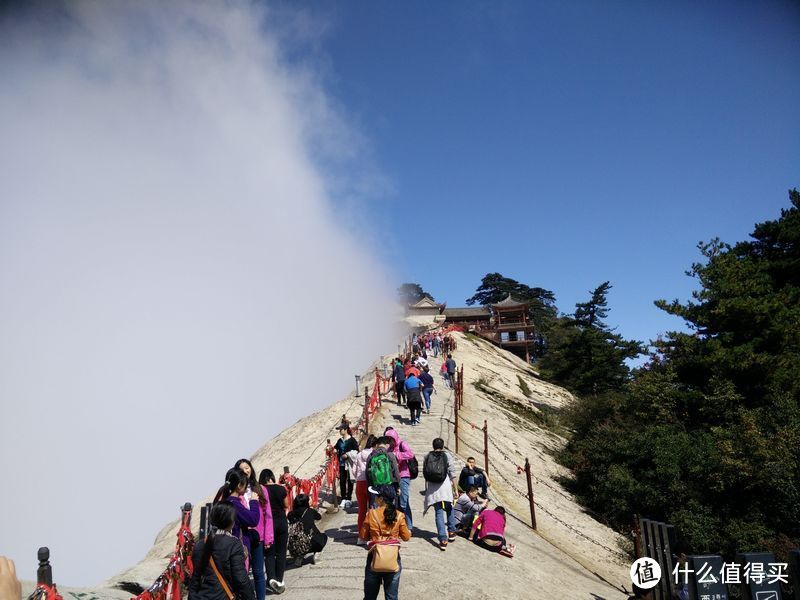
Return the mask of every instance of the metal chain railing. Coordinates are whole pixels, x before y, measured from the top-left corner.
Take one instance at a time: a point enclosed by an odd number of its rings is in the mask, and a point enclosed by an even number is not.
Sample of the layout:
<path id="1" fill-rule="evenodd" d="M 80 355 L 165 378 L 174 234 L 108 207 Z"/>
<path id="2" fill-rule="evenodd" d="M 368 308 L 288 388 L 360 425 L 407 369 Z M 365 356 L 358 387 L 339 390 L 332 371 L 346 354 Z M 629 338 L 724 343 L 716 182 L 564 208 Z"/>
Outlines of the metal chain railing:
<path id="1" fill-rule="evenodd" d="M 536 483 L 542 485 L 555 493 L 568 500 L 573 501 L 574 498 L 562 490 L 551 484 L 545 479 L 532 475 Z M 500 447 L 494 440 L 494 439 L 490 437 L 489 442 L 498 453 L 508 462 L 514 465 L 518 472 L 524 471 L 524 468 L 505 452 Z"/>
<path id="2" fill-rule="evenodd" d="M 502 448 L 488 433 L 488 424 L 481 426 L 472 422 L 464 416 L 462 412 L 457 410 L 454 419 L 456 438 L 456 449 L 459 442 L 477 454 L 483 454 L 486 458 L 486 467 L 492 462 L 489 456 L 489 445 L 492 450 L 492 455 L 499 455 L 504 461 L 513 466 L 518 474 L 525 474 L 529 479 L 529 487 L 531 484 L 531 479 L 562 497 L 574 502 L 573 497 L 544 479 L 533 475 L 529 467 L 529 460 L 525 460 L 525 468 L 507 451 Z M 542 511 L 551 519 L 581 538 L 626 561 L 629 557 L 623 552 L 594 539 L 563 519 L 559 517 L 533 497 L 532 493 L 525 492 L 508 476 L 501 469 L 494 468 L 491 473 L 497 474 L 507 487 L 520 496 L 528 501 L 531 507 L 531 519 L 533 528 L 536 529 L 536 521 L 534 507 Z M 479 449 L 469 443 L 459 434 L 458 422 L 463 422 L 474 430 L 480 430 L 484 432 L 484 450 Z M 460 406 L 463 406 L 463 366 L 462 366 L 459 379 L 460 395 Z M 518 515 L 512 515 L 517 519 L 524 522 Z"/>

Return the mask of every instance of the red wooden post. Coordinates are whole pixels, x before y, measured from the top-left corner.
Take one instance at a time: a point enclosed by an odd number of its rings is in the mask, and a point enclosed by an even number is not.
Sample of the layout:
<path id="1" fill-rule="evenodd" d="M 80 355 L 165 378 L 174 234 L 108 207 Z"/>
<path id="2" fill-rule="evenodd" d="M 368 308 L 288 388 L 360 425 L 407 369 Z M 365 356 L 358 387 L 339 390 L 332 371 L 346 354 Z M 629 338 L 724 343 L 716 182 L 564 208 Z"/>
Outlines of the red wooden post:
<path id="1" fill-rule="evenodd" d="M 634 543 L 635 559 L 642 557 L 642 552 L 640 536 L 641 530 L 640 532 L 639 518 L 639 514 L 633 514 L 633 522 L 632 533 L 634 537 Z"/>
<path id="2" fill-rule="evenodd" d="M 484 422 L 483 434 L 484 432 L 484 456 L 485 472 L 488 477 L 489 471 L 489 461 L 488 438 L 488 422 L 486 419 Z"/>
<path id="3" fill-rule="evenodd" d="M 364 413 L 363 413 L 365 425 L 365 434 L 369 436 L 369 387 L 365 385 L 364 392 Z"/>
<path id="4" fill-rule="evenodd" d="M 459 372 L 458 382 L 459 396 L 459 400 L 460 406 L 464 407 L 463 406 L 463 363 Z"/>
<path id="5" fill-rule="evenodd" d="M 454 408 L 454 425 L 455 447 L 455 451 L 457 455 L 459 452 L 459 416 L 458 414 L 459 406 L 457 398 L 457 390 L 454 395 L 454 400 L 453 404 Z"/>
<path id="6" fill-rule="evenodd" d="M 453 383 L 454 389 L 454 396 L 456 404 L 461 408 L 460 386 L 459 382 L 460 376 L 458 369 L 454 374 L 454 379 Z"/>
<path id="7" fill-rule="evenodd" d="M 528 494 L 529 500 L 531 517 L 532 527 L 535 531 L 537 528 L 534 498 L 532 484 L 530 464 L 528 458 L 526 458 L 525 465 L 525 471 L 527 479 Z"/>

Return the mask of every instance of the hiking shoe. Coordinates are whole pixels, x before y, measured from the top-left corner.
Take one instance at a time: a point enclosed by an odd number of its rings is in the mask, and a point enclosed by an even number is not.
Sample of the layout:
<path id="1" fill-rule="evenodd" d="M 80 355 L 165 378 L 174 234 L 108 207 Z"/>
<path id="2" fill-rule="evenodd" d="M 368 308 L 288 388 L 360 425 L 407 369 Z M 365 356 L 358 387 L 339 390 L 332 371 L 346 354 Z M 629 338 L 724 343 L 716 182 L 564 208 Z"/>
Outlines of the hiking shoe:
<path id="1" fill-rule="evenodd" d="M 445 551 L 447 547 L 448 543 L 447 541 L 440 541 L 439 544 L 439 548 L 441 551 Z"/>
<path id="2" fill-rule="evenodd" d="M 509 545 L 502 548 L 499 552 L 502 555 L 511 558 L 515 557 L 514 556 L 515 551 L 516 547 L 514 544 L 509 544 Z"/>

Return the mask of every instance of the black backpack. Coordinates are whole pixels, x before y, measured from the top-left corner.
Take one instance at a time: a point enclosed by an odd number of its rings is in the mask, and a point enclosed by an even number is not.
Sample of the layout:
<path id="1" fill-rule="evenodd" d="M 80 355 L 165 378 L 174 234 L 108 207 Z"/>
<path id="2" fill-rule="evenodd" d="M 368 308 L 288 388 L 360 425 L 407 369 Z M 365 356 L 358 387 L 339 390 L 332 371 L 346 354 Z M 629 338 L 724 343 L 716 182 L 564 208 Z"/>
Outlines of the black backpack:
<path id="1" fill-rule="evenodd" d="M 413 480 L 417 478 L 419 474 L 419 468 L 418 461 L 415 455 L 407 460 L 407 464 L 409 471 L 409 478 Z M 400 443 L 401 450 L 404 445 L 407 451 L 411 451 L 409 447 L 404 440 Z"/>
<path id="2" fill-rule="evenodd" d="M 419 473 L 419 467 L 417 458 L 414 456 L 407 461 L 410 477 L 412 480 L 417 478 Z"/>
<path id="3" fill-rule="evenodd" d="M 446 480 L 448 472 L 448 460 L 445 451 L 434 451 L 427 454 L 425 459 L 423 469 L 423 476 L 426 481 L 434 483 L 440 483 Z"/>

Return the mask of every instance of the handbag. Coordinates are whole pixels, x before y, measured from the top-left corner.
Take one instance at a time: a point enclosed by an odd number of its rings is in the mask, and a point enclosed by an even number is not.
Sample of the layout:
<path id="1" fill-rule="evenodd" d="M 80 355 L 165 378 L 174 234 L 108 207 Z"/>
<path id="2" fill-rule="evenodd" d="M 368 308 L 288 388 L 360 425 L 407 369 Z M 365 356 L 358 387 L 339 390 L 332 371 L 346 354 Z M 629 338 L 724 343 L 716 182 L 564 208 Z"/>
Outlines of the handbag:
<path id="1" fill-rule="evenodd" d="M 369 552 L 372 553 L 372 558 L 370 568 L 373 572 L 380 573 L 396 573 L 400 571 L 399 557 L 400 541 L 395 539 L 385 539 L 372 542 Z M 383 537 L 382 530 L 375 516 L 375 512 L 370 511 L 370 517 L 377 526 L 378 533 Z"/>
<path id="2" fill-rule="evenodd" d="M 384 541 L 375 542 L 370 550 L 372 554 L 371 571 L 378 573 L 396 573 L 400 571 L 399 558 L 399 552 L 400 544 L 395 540 L 388 540 Z"/>

